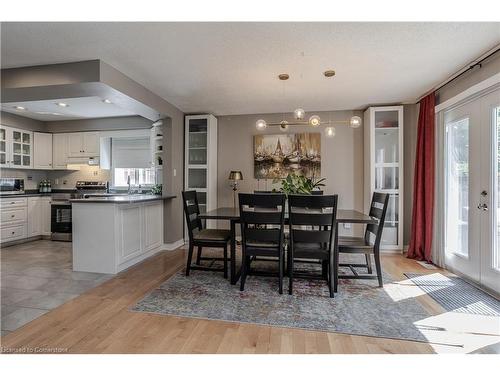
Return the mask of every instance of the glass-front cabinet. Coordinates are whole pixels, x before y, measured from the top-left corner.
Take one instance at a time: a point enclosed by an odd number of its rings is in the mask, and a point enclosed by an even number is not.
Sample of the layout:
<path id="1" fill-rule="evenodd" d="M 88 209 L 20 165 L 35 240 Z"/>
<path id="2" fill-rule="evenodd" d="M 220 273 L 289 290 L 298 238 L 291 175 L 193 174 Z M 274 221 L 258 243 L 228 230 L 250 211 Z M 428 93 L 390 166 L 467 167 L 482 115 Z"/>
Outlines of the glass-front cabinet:
<path id="1" fill-rule="evenodd" d="M 33 132 L 2 126 L 0 128 L 0 166 L 14 168 L 32 168 L 33 162 Z"/>
<path id="2" fill-rule="evenodd" d="M 194 115 L 186 116 L 185 121 L 185 190 L 197 190 L 198 200 L 201 212 L 217 208 L 217 120 L 213 115 Z M 214 223 L 207 223 L 209 227 Z"/>
<path id="3" fill-rule="evenodd" d="M 365 192 L 365 211 L 368 213 L 373 192 L 389 193 L 389 201 L 382 239 L 382 249 L 403 250 L 403 213 L 403 159 L 403 106 L 391 106 L 389 107 L 370 107 L 365 112 Z"/>

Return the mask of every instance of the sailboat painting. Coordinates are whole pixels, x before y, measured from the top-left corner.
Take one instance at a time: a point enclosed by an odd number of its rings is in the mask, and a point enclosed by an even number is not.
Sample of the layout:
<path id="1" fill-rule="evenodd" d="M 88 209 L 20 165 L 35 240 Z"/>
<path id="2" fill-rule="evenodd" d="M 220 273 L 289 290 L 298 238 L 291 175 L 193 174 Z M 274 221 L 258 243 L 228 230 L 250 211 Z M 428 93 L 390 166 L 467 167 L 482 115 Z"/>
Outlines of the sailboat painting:
<path id="1" fill-rule="evenodd" d="M 321 133 L 298 133 L 294 134 L 254 135 L 254 178 L 259 179 L 267 179 L 284 178 L 290 173 L 294 173 L 311 178 L 320 177 L 321 167 Z"/>

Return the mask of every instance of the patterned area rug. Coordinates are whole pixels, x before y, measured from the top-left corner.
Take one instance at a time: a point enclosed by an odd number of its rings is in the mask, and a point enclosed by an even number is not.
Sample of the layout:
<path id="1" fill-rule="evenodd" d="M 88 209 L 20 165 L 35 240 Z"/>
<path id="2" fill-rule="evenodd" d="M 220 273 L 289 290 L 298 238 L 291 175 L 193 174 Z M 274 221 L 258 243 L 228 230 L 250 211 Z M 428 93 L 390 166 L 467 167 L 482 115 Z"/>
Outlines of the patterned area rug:
<path id="1" fill-rule="evenodd" d="M 405 276 L 442 306 L 447 311 L 451 311 L 460 313 L 491 316 L 500 316 L 500 301 L 486 293 L 459 277 L 453 276 L 446 276 L 436 273 L 428 275 L 412 273 L 405 273 Z"/>
<path id="2" fill-rule="evenodd" d="M 193 270 L 188 278 L 180 271 L 148 294 L 132 308 L 132 311 L 236 322 L 251 323 L 282 327 L 307 329 L 350 334 L 429 342 L 419 329 L 417 322 L 430 316 L 414 298 L 407 298 L 399 283 L 393 283 L 388 275 L 384 274 L 384 288 L 378 288 L 376 280 L 340 280 L 339 290 L 334 299 L 330 298 L 325 281 L 297 279 L 294 283 L 294 295 L 287 295 L 288 278 L 285 278 L 285 290 L 283 295 L 278 294 L 278 279 L 272 277 L 248 276 L 244 292 L 239 292 L 239 285 L 232 285 L 219 273 Z M 254 262 L 255 268 L 267 268 L 271 262 Z"/>

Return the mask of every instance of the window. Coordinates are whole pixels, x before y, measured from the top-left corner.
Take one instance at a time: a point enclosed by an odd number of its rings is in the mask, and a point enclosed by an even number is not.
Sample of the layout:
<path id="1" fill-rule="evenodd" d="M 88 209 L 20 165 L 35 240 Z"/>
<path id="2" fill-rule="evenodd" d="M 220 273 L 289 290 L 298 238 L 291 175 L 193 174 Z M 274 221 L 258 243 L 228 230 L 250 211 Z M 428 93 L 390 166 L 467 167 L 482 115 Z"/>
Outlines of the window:
<path id="1" fill-rule="evenodd" d="M 152 155 L 149 137 L 129 138 L 120 138 L 111 138 L 111 156 L 112 178 L 112 185 L 117 188 L 128 187 L 128 179 L 130 176 L 130 186 L 146 186 L 155 184 L 155 170 L 152 165 Z"/>
<path id="2" fill-rule="evenodd" d="M 153 185 L 155 183 L 155 179 L 154 168 L 113 168 L 113 185 L 116 187 L 123 187 L 128 186 L 127 180 L 130 175 L 130 184 L 137 186 Z"/>

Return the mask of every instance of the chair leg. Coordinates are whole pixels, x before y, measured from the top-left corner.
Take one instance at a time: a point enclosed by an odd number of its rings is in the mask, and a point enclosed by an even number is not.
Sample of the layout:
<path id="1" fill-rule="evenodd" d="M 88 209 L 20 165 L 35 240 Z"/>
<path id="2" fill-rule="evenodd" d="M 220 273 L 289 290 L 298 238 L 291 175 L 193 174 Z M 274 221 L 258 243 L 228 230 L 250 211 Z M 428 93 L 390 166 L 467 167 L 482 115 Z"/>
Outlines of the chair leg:
<path id="1" fill-rule="evenodd" d="M 224 247 L 223 251 L 224 263 L 223 267 L 224 269 L 224 278 L 227 279 L 228 277 L 228 254 L 227 243 Z"/>
<path id="2" fill-rule="evenodd" d="M 322 262 L 322 277 L 326 279 L 328 279 L 328 261 L 324 260 Z"/>
<path id="3" fill-rule="evenodd" d="M 283 252 L 280 252 L 279 259 L 279 294 L 283 294 L 283 284 L 284 266 L 284 259 Z"/>
<path id="4" fill-rule="evenodd" d="M 335 270 L 335 265 L 334 256 L 330 255 L 329 259 L 328 268 L 329 273 L 328 282 L 330 297 L 330 298 L 334 298 L 334 291 L 336 291 L 336 285 L 334 285 L 338 277 L 334 276 L 334 270 L 336 275 L 338 271 Z"/>
<path id="5" fill-rule="evenodd" d="M 202 253 L 202 247 L 200 246 L 198 246 L 197 251 L 197 255 L 196 264 L 199 265 L 200 265 Z"/>
<path id="6" fill-rule="evenodd" d="M 334 291 L 335 293 L 338 292 L 338 285 L 339 265 L 339 253 L 338 248 L 333 250 L 334 252 L 334 265 L 333 269 L 334 275 Z"/>
<path id="7" fill-rule="evenodd" d="M 245 254 L 243 254 L 242 259 L 241 274 L 240 287 L 240 291 L 244 291 L 244 287 L 247 275 L 248 265 L 249 261 L 248 257 L 245 256 Z"/>
<path id="8" fill-rule="evenodd" d="M 188 251 L 188 256 L 186 268 L 186 276 L 189 276 L 191 265 L 193 253 L 194 247 L 192 244 L 193 243 L 190 243 Z"/>
<path id="9" fill-rule="evenodd" d="M 380 254 L 379 250 L 375 250 L 374 255 L 378 281 L 379 285 L 379 287 L 383 287 L 382 271 L 381 266 L 380 258 Z"/>
<path id="10" fill-rule="evenodd" d="M 372 274 L 373 270 L 372 271 L 371 256 L 370 254 L 365 254 L 366 262 L 367 266 L 367 270 L 368 274 Z"/>

